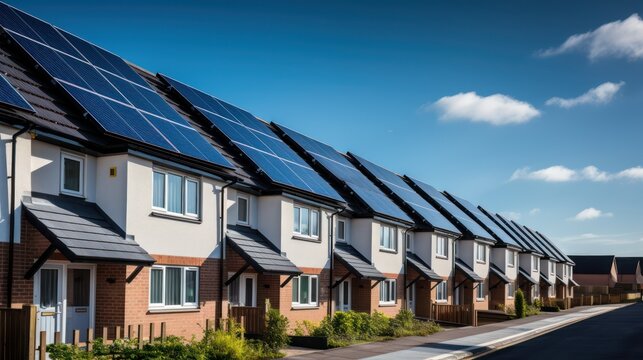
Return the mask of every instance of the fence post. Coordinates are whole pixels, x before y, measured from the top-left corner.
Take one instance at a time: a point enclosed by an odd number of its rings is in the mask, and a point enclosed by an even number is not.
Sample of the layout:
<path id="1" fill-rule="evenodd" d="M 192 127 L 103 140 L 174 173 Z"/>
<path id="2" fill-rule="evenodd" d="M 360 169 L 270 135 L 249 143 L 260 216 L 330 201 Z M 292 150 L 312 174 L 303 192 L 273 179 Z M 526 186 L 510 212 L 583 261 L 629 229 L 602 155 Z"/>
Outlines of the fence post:
<path id="1" fill-rule="evenodd" d="M 245 316 L 243 315 L 241 316 L 240 317 L 240 323 L 242 327 L 241 336 L 242 341 L 244 339 L 245 325 Z"/>
<path id="2" fill-rule="evenodd" d="M 120 339 L 121 333 L 121 328 L 120 326 L 116 326 L 115 329 L 115 340 L 116 340 Z"/>
<path id="3" fill-rule="evenodd" d="M 87 352 L 91 352 L 93 350 L 94 336 L 94 329 L 92 328 L 88 328 L 87 331 L 87 343 L 86 348 Z"/>
<path id="4" fill-rule="evenodd" d="M 152 321 L 149 325 L 149 342 L 150 344 L 154 342 L 155 325 Z"/>
<path id="5" fill-rule="evenodd" d="M 206 319 L 206 330 L 210 330 L 212 325 L 211 323 L 211 319 L 207 318 L 209 319 Z"/>
<path id="6" fill-rule="evenodd" d="M 106 342 L 108 338 L 108 327 L 103 327 L 102 332 L 102 338 L 104 342 Z"/>
<path id="7" fill-rule="evenodd" d="M 55 332 L 54 337 L 54 344 L 61 344 L 62 342 L 61 332 Z"/>
<path id="8" fill-rule="evenodd" d="M 39 359 L 41 360 L 45 360 L 47 358 L 46 351 L 47 353 L 46 336 L 46 331 L 41 331 L 40 334 Z"/>
<path id="9" fill-rule="evenodd" d="M 23 353 L 26 355 L 28 360 L 32 360 L 35 359 L 36 333 L 36 306 L 32 305 L 23 305 L 23 314 L 27 322 L 24 335 L 27 339 L 26 348 Z"/>
<path id="10" fill-rule="evenodd" d="M 78 330 L 74 330 L 73 332 L 73 336 L 72 345 L 77 346 L 79 345 L 80 339 L 80 331 Z"/>
<path id="11" fill-rule="evenodd" d="M 130 341 L 133 337 L 133 325 L 129 324 L 127 330 L 128 328 L 127 333 L 127 337 Z"/>
<path id="12" fill-rule="evenodd" d="M 143 325 L 141 324 L 139 324 L 137 328 L 137 336 L 138 342 L 137 340 L 138 345 L 138 349 L 142 349 L 144 340 L 143 337 Z"/>
<path id="13" fill-rule="evenodd" d="M 166 324 L 167 323 L 163 322 L 161 324 L 161 342 L 165 342 L 166 338 Z"/>

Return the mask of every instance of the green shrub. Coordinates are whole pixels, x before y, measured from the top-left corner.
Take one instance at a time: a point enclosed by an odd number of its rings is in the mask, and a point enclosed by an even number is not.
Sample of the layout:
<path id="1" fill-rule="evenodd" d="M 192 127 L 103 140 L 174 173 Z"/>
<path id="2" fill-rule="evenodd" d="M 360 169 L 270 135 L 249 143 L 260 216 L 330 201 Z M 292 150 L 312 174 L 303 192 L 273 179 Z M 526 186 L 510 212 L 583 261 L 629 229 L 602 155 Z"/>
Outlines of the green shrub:
<path id="1" fill-rule="evenodd" d="M 543 304 L 542 303 L 540 299 L 538 298 L 537 298 L 533 300 L 533 304 L 532 304 L 533 306 L 538 308 L 539 309 L 541 308 Z"/>
<path id="2" fill-rule="evenodd" d="M 266 348 L 273 352 L 277 352 L 288 345 L 289 341 L 288 332 L 288 326 L 289 322 L 287 318 L 279 313 L 279 311 L 275 309 L 269 309 L 266 315 L 266 330 L 263 339 Z"/>
<path id="3" fill-rule="evenodd" d="M 560 310 L 560 308 L 556 305 L 549 305 L 547 306 L 542 306 L 540 309 L 541 311 L 546 312 L 559 312 Z"/>
<path id="4" fill-rule="evenodd" d="M 526 316 L 538 315 L 540 311 L 540 307 L 537 307 L 533 305 L 528 305 L 526 309 Z"/>
<path id="5" fill-rule="evenodd" d="M 527 304 L 523 293 L 521 289 L 518 289 L 515 294 L 514 300 L 514 304 L 515 312 L 517 318 L 524 318 L 526 315 L 526 310 Z"/>

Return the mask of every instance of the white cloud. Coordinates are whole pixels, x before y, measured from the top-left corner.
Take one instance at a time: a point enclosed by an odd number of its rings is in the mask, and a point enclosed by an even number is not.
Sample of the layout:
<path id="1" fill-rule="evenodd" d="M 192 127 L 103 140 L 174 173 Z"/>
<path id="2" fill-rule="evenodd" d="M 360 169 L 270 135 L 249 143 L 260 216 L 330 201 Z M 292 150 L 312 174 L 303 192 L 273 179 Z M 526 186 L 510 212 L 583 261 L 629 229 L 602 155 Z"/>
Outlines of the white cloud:
<path id="1" fill-rule="evenodd" d="M 467 92 L 441 98 L 434 103 L 423 106 L 424 110 L 436 109 L 440 114 L 440 119 L 445 121 L 464 120 L 475 122 L 482 122 L 497 125 L 518 124 L 527 122 L 540 115 L 539 111 L 529 103 L 517 100 L 509 96 L 501 94 L 496 94 L 488 96 L 480 96 L 474 92 Z"/>
<path id="2" fill-rule="evenodd" d="M 557 47 L 539 51 L 539 55 L 545 57 L 553 56 L 575 51 L 580 51 L 586 53 L 589 59 L 593 60 L 606 57 L 625 58 L 632 60 L 637 60 L 643 58 L 643 21 L 638 14 L 634 14 L 624 20 L 620 20 L 608 23 L 601 26 L 594 30 L 585 33 L 577 34 L 570 36 L 564 43 Z"/>
<path id="3" fill-rule="evenodd" d="M 534 216 L 540 213 L 541 213 L 541 209 L 539 208 L 534 208 L 529 211 L 529 215 Z"/>
<path id="4" fill-rule="evenodd" d="M 591 207 L 585 209 L 581 211 L 572 218 L 573 220 L 578 221 L 584 221 L 591 220 L 603 217 L 613 217 L 613 214 L 610 212 L 604 212 L 595 208 Z"/>
<path id="5" fill-rule="evenodd" d="M 613 174 L 599 169 L 595 166 L 591 165 L 579 170 L 571 169 L 561 165 L 557 165 L 542 169 L 533 171 L 526 167 L 515 170 L 509 180 L 511 181 L 520 180 L 533 180 L 549 182 L 569 182 L 573 181 L 586 180 L 594 182 L 606 182 L 618 179 L 626 179 L 636 181 L 643 181 L 643 167 L 639 166 L 629 168 Z"/>
<path id="6" fill-rule="evenodd" d="M 521 218 L 521 214 L 519 212 L 509 211 L 503 211 L 505 212 L 500 212 L 500 216 L 501 215 L 505 218 L 509 219 L 510 220 L 514 220 L 516 221 L 520 219 Z"/>
<path id="7" fill-rule="evenodd" d="M 579 105 L 590 104 L 605 104 L 610 102 L 614 96 L 621 88 L 626 83 L 622 81 L 618 83 L 606 82 L 589 90 L 585 93 L 577 97 L 568 99 L 557 97 L 553 97 L 546 101 L 546 105 L 553 105 L 565 108 L 571 108 Z"/>

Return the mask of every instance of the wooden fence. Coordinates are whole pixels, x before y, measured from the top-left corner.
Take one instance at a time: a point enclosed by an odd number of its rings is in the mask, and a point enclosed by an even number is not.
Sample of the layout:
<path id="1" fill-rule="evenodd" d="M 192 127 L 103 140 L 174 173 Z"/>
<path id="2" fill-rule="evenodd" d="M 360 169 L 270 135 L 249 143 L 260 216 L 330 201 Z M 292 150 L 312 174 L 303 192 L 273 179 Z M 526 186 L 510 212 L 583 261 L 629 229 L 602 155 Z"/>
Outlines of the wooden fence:
<path id="1" fill-rule="evenodd" d="M 34 360 L 35 344 L 36 306 L 26 305 L 21 308 L 0 308 L 0 360 L 24 359 L 29 360 Z"/>
<path id="2" fill-rule="evenodd" d="M 245 333 L 258 335 L 263 334 L 265 327 L 265 317 L 266 313 L 264 308 L 256 307 L 234 306 L 230 308 L 229 317 L 239 324 L 244 328 Z"/>
<path id="3" fill-rule="evenodd" d="M 442 322 L 466 325 L 477 326 L 477 315 L 471 304 L 458 305 L 438 304 L 432 304 L 431 309 L 431 318 L 438 322 Z"/>

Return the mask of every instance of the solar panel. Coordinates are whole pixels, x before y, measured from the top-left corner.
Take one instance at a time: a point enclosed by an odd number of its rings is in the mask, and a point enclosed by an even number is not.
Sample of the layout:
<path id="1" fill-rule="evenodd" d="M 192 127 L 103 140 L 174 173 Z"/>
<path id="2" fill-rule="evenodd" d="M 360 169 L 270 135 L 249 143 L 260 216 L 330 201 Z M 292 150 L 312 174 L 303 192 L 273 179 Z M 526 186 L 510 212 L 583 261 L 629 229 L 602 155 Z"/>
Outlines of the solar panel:
<path id="1" fill-rule="evenodd" d="M 545 241 L 547 243 L 563 258 L 568 262 L 573 263 L 573 261 L 559 248 L 555 245 L 553 241 L 552 241 L 547 237 L 541 233 L 535 230 L 535 234 Z"/>
<path id="2" fill-rule="evenodd" d="M 11 107 L 22 110 L 34 113 L 35 111 L 33 108 L 22 96 L 9 82 L 4 76 L 0 74 L 0 102 Z"/>
<path id="3" fill-rule="evenodd" d="M 396 204 L 363 174 L 343 155 L 330 146 L 281 125 L 275 124 L 283 133 L 298 145 L 321 166 L 340 182 L 344 183 L 359 199 L 375 213 L 410 222 L 413 221 Z"/>
<path id="4" fill-rule="evenodd" d="M 421 181 L 406 177 L 415 187 L 422 196 L 438 208 L 440 208 L 458 222 L 462 228 L 461 231 L 466 231 L 475 237 L 478 237 L 492 241 L 494 241 L 493 236 L 489 233 L 441 193 L 433 187 Z"/>
<path id="5" fill-rule="evenodd" d="M 518 237 L 497 215 L 486 210 L 480 206 L 477 208 L 489 219 L 497 226 L 504 231 L 504 233 L 510 237 L 516 243 L 522 248 L 526 250 L 530 250 L 530 248 L 524 240 Z"/>
<path id="6" fill-rule="evenodd" d="M 522 241 L 525 246 L 524 247 L 534 252 L 542 255 L 546 255 L 546 253 L 530 239 L 526 235 L 519 227 L 517 224 L 512 221 L 506 219 L 497 213 L 496 215 L 507 228 L 517 237 Z"/>
<path id="7" fill-rule="evenodd" d="M 563 262 L 566 261 L 557 251 L 553 249 L 553 248 L 547 241 L 543 241 L 540 237 L 536 235 L 535 231 L 525 226 L 523 226 L 523 228 L 528 235 L 544 249 L 546 249 L 551 257 Z"/>
<path id="8" fill-rule="evenodd" d="M 0 24 L 14 41 L 28 53 L 36 63 L 56 81 L 106 132 L 116 135 L 162 148 L 170 151 L 230 168 L 234 168 L 209 142 L 168 104 L 121 58 L 88 42 L 21 11 L 0 3 Z"/>
<path id="9" fill-rule="evenodd" d="M 277 134 L 263 121 L 248 112 L 180 82 L 163 75 L 158 75 L 164 80 L 217 129 L 226 137 L 242 152 L 264 173 L 274 182 L 339 201 L 344 201 L 340 195 L 292 149 L 279 138 Z"/>
<path id="10" fill-rule="evenodd" d="M 445 193 L 458 203 L 468 215 L 479 223 L 489 233 L 494 236 L 497 240 L 510 245 L 520 247 L 522 246 L 518 243 L 501 228 L 484 214 L 474 205 L 470 202 L 466 200 L 451 194 L 445 191 Z"/>
<path id="11" fill-rule="evenodd" d="M 409 206 L 432 226 L 436 228 L 456 234 L 461 235 L 459 230 L 437 210 L 408 185 L 400 176 L 386 169 L 356 155 L 348 153 L 361 164 L 364 169 L 385 186 L 388 190 L 396 195 Z"/>
<path id="12" fill-rule="evenodd" d="M 529 232 L 526 227 L 515 222 L 515 221 L 511 220 L 511 221 L 522 233 L 526 239 L 527 239 L 539 249 L 541 253 L 545 254 L 547 256 L 552 259 L 556 259 L 557 257 L 556 255 L 551 252 L 551 250 L 544 246 L 541 242 L 534 238 L 533 237 Z"/>

